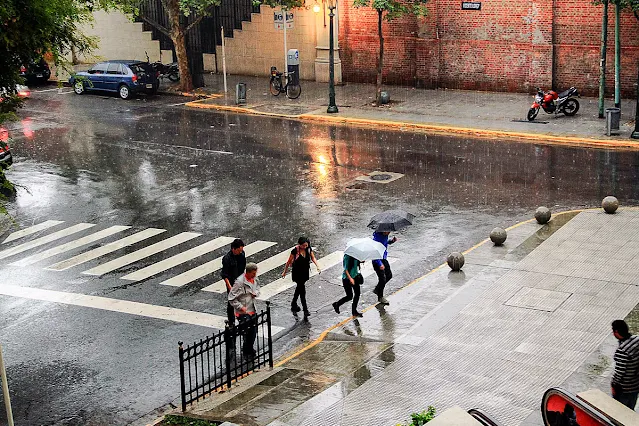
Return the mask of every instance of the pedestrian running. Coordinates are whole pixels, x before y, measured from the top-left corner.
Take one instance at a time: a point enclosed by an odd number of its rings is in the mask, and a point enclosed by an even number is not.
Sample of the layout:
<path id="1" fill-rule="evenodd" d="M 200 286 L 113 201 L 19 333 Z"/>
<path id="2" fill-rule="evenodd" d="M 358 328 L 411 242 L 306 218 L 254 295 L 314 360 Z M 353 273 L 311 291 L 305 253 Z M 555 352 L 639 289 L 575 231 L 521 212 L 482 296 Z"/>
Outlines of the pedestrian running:
<path id="1" fill-rule="evenodd" d="M 310 313 L 308 309 L 306 298 L 306 289 L 305 285 L 310 277 L 310 266 L 311 262 L 315 264 L 318 273 L 322 273 L 315 256 L 315 255 L 310 245 L 310 241 L 305 237 L 300 237 L 297 244 L 292 250 L 282 273 L 282 277 L 286 276 L 288 268 L 292 266 L 292 271 L 291 275 L 292 281 L 296 283 L 296 287 L 291 304 L 291 311 L 296 314 L 301 310 L 297 302 L 298 296 L 302 305 L 305 320 L 310 317 Z"/>

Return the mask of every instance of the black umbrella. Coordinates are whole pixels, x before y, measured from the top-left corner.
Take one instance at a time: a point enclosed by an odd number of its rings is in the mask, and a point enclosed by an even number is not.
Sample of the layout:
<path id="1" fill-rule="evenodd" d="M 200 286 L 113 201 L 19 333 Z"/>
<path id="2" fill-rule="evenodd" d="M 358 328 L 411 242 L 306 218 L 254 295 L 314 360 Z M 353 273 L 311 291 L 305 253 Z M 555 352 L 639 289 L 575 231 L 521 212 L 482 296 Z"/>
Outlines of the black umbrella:
<path id="1" fill-rule="evenodd" d="M 397 231 L 410 225 L 412 225 L 412 221 L 415 217 L 414 215 L 402 210 L 390 210 L 378 214 L 374 216 L 368 226 L 368 227 L 373 229 L 377 232 L 388 232 Z"/>

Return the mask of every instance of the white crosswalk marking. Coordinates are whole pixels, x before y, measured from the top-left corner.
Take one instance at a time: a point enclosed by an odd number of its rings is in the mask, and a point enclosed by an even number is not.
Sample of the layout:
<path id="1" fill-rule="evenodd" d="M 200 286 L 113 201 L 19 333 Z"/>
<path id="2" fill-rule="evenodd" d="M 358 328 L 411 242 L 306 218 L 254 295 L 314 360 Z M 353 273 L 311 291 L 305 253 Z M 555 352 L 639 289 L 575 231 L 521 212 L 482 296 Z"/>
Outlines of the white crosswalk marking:
<path id="1" fill-rule="evenodd" d="M 295 285 L 290 276 L 286 276 L 278 279 L 267 285 L 261 288 L 259 300 L 266 301 L 275 295 L 288 289 Z M 325 270 L 342 263 L 343 255 L 343 251 L 336 251 L 318 260 L 321 269 Z M 317 275 L 317 270 L 312 267 L 311 270 L 310 277 Z"/>
<path id="2" fill-rule="evenodd" d="M 258 276 L 270 271 L 280 266 L 285 264 L 289 257 L 293 247 L 291 248 L 263 261 L 258 263 Z M 204 291 L 219 293 L 226 293 L 226 283 L 222 280 L 220 280 L 215 283 L 202 289 Z"/>
<path id="3" fill-rule="evenodd" d="M 110 298 L 34 288 L 0 284 L 0 295 L 10 296 L 42 301 L 51 302 L 97 309 L 171 321 L 176 322 L 220 329 L 225 327 L 226 316 L 221 316 L 169 307 L 155 305 Z M 280 333 L 284 328 L 272 326 L 272 334 Z"/>
<path id="4" fill-rule="evenodd" d="M 198 279 L 215 272 L 222 268 L 222 256 L 213 260 L 198 266 L 183 273 L 162 282 L 159 284 L 179 287 L 185 285 Z M 244 251 L 247 257 L 259 252 L 276 244 L 275 242 L 261 241 L 257 241 L 244 247 Z"/>
<path id="5" fill-rule="evenodd" d="M 61 271 L 82 264 L 118 250 L 162 233 L 167 230 L 155 228 L 149 228 L 134 234 L 89 251 L 85 252 L 63 261 L 56 263 L 44 269 L 50 270 Z"/>
<path id="6" fill-rule="evenodd" d="M 122 267 L 161 252 L 165 250 L 200 236 L 202 234 L 196 233 L 184 232 L 126 255 L 110 261 L 83 272 L 83 274 L 89 275 L 100 276 L 118 269 Z"/>
<path id="7" fill-rule="evenodd" d="M 27 266 L 60 254 L 73 250 L 107 237 L 123 231 L 129 229 L 129 226 L 113 226 L 108 228 L 81 238 L 44 251 L 12 263 L 12 265 L 19 266 Z"/>
<path id="8" fill-rule="evenodd" d="M 43 245 L 68 236 L 85 230 L 94 226 L 94 224 L 82 223 L 61 230 L 22 244 L 16 246 L 2 251 L 0 251 L 0 260 L 26 251 Z"/>
<path id="9" fill-rule="evenodd" d="M 363 268 L 362 266 L 360 271 L 362 276 L 362 277 L 366 278 L 367 277 L 376 274 L 371 261 L 367 262 L 365 262 Z M 391 265 L 397 261 L 397 258 L 394 258 L 390 257 L 387 259 L 390 265 Z M 341 281 L 342 278 L 342 274 L 341 272 L 338 277 Z"/>
<path id="10" fill-rule="evenodd" d="M 210 252 L 231 243 L 235 238 L 222 236 L 213 240 L 156 263 L 122 277 L 123 280 L 136 281 L 140 281 L 160 273 L 181 264 Z"/>
<path id="11" fill-rule="evenodd" d="M 41 231 L 63 223 L 63 221 L 52 220 L 48 220 L 39 224 L 14 232 L 7 237 L 2 244 L 10 242 Z"/>

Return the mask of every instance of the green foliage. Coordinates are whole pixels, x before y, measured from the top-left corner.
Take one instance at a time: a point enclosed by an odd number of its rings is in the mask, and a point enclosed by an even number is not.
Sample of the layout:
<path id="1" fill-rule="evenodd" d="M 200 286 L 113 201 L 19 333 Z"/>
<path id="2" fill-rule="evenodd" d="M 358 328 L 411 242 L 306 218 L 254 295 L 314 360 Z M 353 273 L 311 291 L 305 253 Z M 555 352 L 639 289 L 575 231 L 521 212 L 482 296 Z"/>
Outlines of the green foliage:
<path id="1" fill-rule="evenodd" d="M 429 406 L 427 410 L 417 413 L 411 413 L 411 422 L 405 425 L 404 426 L 422 426 L 435 418 L 436 409 L 432 406 Z M 396 426 L 403 426 L 399 424 Z"/>
<path id="2" fill-rule="evenodd" d="M 188 418 L 187 417 L 171 415 L 166 415 L 162 423 L 163 425 L 170 426 L 215 426 L 218 424 L 204 420 Z"/>
<path id="3" fill-rule="evenodd" d="M 384 20 L 390 21 L 404 15 L 411 14 L 418 16 L 427 16 L 428 12 L 426 6 L 427 0 L 409 0 L 405 1 L 391 0 L 354 0 L 353 6 L 357 8 L 364 7 L 370 7 L 376 11 L 385 13 Z"/>
<path id="4" fill-rule="evenodd" d="M 10 90 L 6 90 L 6 94 L 4 96 L 0 95 L 0 124 L 6 121 L 18 119 L 14 112 L 23 105 L 23 99 L 19 98 L 15 93 L 15 86 Z"/>
<path id="5" fill-rule="evenodd" d="M 263 4 L 274 8 L 277 7 L 282 7 L 288 10 L 305 6 L 305 0 L 253 0 L 253 5 L 258 5 Z"/>

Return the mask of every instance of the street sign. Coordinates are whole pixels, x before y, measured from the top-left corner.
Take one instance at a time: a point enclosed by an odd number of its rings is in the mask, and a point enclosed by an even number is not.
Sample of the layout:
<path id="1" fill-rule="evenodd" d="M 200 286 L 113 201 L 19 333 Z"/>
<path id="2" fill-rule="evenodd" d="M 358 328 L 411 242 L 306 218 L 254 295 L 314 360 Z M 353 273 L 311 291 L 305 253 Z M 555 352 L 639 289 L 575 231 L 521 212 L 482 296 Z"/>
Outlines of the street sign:
<path id="1" fill-rule="evenodd" d="M 284 29 L 284 25 L 283 12 L 281 11 L 275 11 L 274 14 L 274 24 L 275 28 L 279 30 Z M 293 12 L 286 12 L 286 29 L 294 29 L 294 16 Z"/>
<path id="2" fill-rule="evenodd" d="M 462 2 L 462 10 L 481 10 L 481 2 Z"/>

